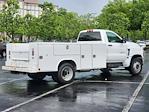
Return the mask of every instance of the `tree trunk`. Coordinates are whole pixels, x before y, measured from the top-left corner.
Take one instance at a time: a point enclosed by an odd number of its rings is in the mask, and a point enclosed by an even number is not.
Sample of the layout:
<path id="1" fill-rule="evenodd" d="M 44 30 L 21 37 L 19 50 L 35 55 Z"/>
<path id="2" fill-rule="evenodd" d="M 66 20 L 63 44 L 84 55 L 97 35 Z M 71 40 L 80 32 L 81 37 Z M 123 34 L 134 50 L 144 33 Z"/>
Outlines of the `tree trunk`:
<path id="1" fill-rule="evenodd" d="M 14 33 L 11 34 L 12 38 L 11 36 L 13 42 L 14 40 Z"/>

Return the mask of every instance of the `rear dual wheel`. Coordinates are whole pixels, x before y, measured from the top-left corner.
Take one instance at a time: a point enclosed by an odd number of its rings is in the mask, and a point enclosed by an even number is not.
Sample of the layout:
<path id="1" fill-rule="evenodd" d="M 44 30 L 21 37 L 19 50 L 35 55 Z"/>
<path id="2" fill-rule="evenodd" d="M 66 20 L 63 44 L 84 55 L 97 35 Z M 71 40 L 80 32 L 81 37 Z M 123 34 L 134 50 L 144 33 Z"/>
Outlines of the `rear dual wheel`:
<path id="1" fill-rule="evenodd" d="M 72 64 L 68 63 L 64 63 L 60 65 L 58 71 L 59 72 L 55 72 L 50 75 L 52 75 L 52 79 L 56 82 L 58 82 L 60 84 L 65 84 L 69 83 L 73 81 L 75 76 L 75 70 L 76 70 L 74 66 Z M 28 75 L 31 79 L 36 80 L 43 80 L 44 79 L 46 75 L 42 73 L 29 73 Z"/>
<path id="2" fill-rule="evenodd" d="M 65 64 L 61 64 L 59 68 L 58 72 L 52 75 L 53 80 L 61 84 L 65 84 L 69 83 L 73 81 L 75 76 L 75 68 L 72 64 L 68 63 L 63 63 Z"/>

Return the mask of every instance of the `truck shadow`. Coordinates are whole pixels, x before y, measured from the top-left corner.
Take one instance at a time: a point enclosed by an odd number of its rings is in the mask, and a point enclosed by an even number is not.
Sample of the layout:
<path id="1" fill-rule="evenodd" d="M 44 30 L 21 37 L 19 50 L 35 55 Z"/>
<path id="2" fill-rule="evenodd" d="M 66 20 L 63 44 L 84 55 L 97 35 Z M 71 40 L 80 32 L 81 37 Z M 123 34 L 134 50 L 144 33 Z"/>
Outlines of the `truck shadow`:
<path id="1" fill-rule="evenodd" d="M 136 76 L 133 76 L 124 74 L 120 73 L 122 74 L 116 73 L 112 73 L 108 72 L 110 73 L 102 73 L 98 75 L 93 75 L 85 80 L 101 81 L 99 80 L 104 81 L 121 81 L 136 82 L 141 82 L 141 81 L 143 78 L 144 77 L 140 75 Z"/>
<path id="2" fill-rule="evenodd" d="M 68 107 L 68 105 L 74 107 L 78 106 L 81 102 L 81 104 L 87 104 L 85 103 L 93 104 L 91 105 L 97 104 L 100 106 L 105 106 L 107 103 L 115 105 L 116 104 L 112 102 L 118 101 L 116 102 L 118 105 L 122 105 L 126 104 L 123 102 L 127 102 L 128 96 L 130 96 L 133 92 L 135 88 L 136 85 L 130 85 L 132 84 L 124 85 L 119 84 L 101 83 L 87 83 L 79 82 L 58 91 L 53 93 L 46 96 L 45 97 L 49 102 L 53 101 L 53 99 L 55 99 L 54 104 L 55 102 L 57 106 L 58 105 L 63 108 L 64 107 Z M 37 91 L 43 91 L 48 89 L 49 91 L 49 87 L 51 87 L 48 83 L 44 82 L 42 84 L 38 84 L 41 86 L 36 85 L 36 82 L 32 81 L 30 81 L 28 85 L 28 93 L 32 94 L 37 93 L 39 92 Z M 49 104 L 50 107 L 50 102 Z"/>
<path id="3" fill-rule="evenodd" d="M 61 86 L 61 85 L 54 82 L 50 82 L 45 80 L 40 81 L 30 80 L 27 82 L 27 94 L 30 95 L 37 96 L 46 92 L 52 90 Z"/>

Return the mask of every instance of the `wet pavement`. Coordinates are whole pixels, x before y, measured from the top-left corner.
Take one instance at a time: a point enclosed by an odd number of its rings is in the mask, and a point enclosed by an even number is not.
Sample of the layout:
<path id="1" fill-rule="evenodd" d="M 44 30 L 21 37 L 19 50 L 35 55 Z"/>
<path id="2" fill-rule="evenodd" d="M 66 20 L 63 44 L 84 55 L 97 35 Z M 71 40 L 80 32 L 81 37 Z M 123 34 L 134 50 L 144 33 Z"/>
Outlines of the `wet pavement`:
<path id="1" fill-rule="evenodd" d="M 47 95 L 42 98 L 38 98 L 38 100 L 33 101 L 10 111 L 17 112 L 85 112 L 83 111 L 90 112 L 121 112 L 128 103 L 134 92 L 142 80 L 144 76 L 149 70 L 149 51 L 145 51 L 145 64 L 141 75 L 133 77 L 126 71 L 119 70 L 111 71 L 111 76 L 106 77 L 99 71 L 94 71 L 81 73 L 77 73 L 76 80 L 80 81 L 57 91 L 53 91 L 51 94 Z M 52 81 L 51 77 L 47 77 L 44 81 L 34 81 L 29 79 L 26 75 L 20 74 L 12 74 L 8 72 L 2 71 L 0 68 L 0 111 L 2 111 L 19 104 L 39 96 L 47 92 L 56 89 L 62 86 Z M 148 78 L 132 106 L 129 112 L 149 112 L 149 93 L 148 95 L 149 89 L 149 78 Z M 4 60 L 0 60 L 0 66 L 4 65 Z"/>
<path id="2" fill-rule="evenodd" d="M 137 97 L 137 98 L 134 103 L 132 107 L 130 112 L 149 112 L 149 93 L 148 95 L 149 91 L 149 85 L 147 84 L 148 85 L 144 85 L 142 89 Z"/>
<path id="3" fill-rule="evenodd" d="M 47 96 L 41 99 L 30 104 L 28 104 L 16 110 L 13 111 L 16 112 L 32 112 L 33 110 L 37 112 L 43 112 L 41 111 L 48 112 L 93 112 L 116 112 L 120 112 L 126 104 L 133 93 L 133 92 L 137 86 L 137 84 L 117 84 L 99 83 L 78 83 L 64 89 Z"/>

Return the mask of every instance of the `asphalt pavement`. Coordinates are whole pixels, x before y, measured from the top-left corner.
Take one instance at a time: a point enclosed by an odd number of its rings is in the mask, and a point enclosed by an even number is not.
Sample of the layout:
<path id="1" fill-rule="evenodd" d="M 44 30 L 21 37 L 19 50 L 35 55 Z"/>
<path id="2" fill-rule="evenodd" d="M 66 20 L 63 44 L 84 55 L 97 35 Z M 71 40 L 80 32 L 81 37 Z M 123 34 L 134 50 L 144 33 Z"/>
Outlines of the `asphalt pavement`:
<path id="1" fill-rule="evenodd" d="M 29 78 L 25 75 L 21 74 L 11 74 L 10 72 L 2 71 L 0 67 L 0 112 L 7 112 L 9 111 L 14 112 L 86 112 L 127 112 L 127 110 L 131 112 L 149 112 L 149 93 L 148 95 L 149 87 L 149 79 L 148 75 L 149 67 L 149 50 L 145 50 L 145 62 L 142 73 L 141 75 L 133 77 L 127 71 L 121 70 L 117 70 L 111 71 L 111 74 L 107 76 L 103 74 L 99 71 L 93 71 L 89 72 L 77 73 L 74 83 L 62 86 L 53 81 L 50 77 L 46 77 L 46 79 L 42 81 L 34 81 Z M 4 65 L 4 59 L 0 59 L 0 66 L 1 66 Z M 147 80 L 143 79 L 147 78 Z M 145 83 L 142 82 L 145 81 Z"/>

